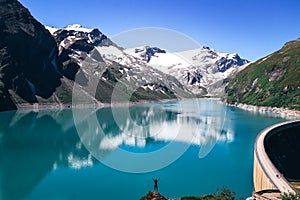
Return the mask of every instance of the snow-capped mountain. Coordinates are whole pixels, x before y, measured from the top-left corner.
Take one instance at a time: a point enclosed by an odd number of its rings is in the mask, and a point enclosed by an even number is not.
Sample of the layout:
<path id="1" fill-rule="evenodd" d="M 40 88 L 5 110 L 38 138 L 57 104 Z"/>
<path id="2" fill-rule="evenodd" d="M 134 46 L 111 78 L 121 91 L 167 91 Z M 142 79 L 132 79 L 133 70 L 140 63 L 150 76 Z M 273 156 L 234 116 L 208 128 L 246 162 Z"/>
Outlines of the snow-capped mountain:
<path id="1" fill-rule="evenodd" d="M 149 100 L 182 97 L 189 97 L 193 94 L 187 89 L 175 78 L 155 68 L 147 66 L 143 60 L 128 54 L 120 47 L 113 42 L 97 29 L 91 29 L 85 28 L 77 24 L 54 30 L 56 29 L 50 28 L 59 48 L 59 58 L 63 65 L 60 71 L 66 78 L 73 80 L 81 76 L 79 84 L 83 86 L 88 86 L 90 77 L 94 77 L 99 80 L 95 102 L 97 100 L 104 102 L 110 102 L 112 93 L 117 83 L 121 88 L 120 93 L 129 93 L 130 88 L 135 91 L 131 99 L 132 101 L 145 100 Z M 127 96 L 124 94 L 120 94 L 120 96 Z"/>
<path id="2" fill-rule="evenodd" d="M 126 49 L 126 52 L 131 55 L 142 60 L 145 64 L 175 77 L 183 84 L 195 94 L 200 94 L 217 95 L 223 92 L 225 84 L 227 78 L 238 72 L 242 68 L 240 67 L 250 62 L 241 58 L 236 54 L 220 53 L 208 47 L 204 47 L 197 49 L 182 52 L 170 53 L 156 47 L 145 46 L 131 49 Z"/>
<path id="3" fill-rule="evenodd" d="M 121 83 L 126 88 L 130 87 L 136 89 L 136 100 L 141 99 L 153 99 L 184 97 L 190 97 L 196 95 L 218 95 L 224 92 L 227 78 L 238 72 L 241 67 L 249 62 L 247 60 L 240 58 L 238 54 L 233 54 L 221 53 L 207 47 L 181 52 L 171 53 L 157 47 L 146 46 L 129 49 L 125 49 L 112 42 L 109 38 L 97 29 L 91 29 L 82 27 L 81 25 L 75 24 L 58 29 L 47 27 L 56 40 L 59 48 L 59 59 L 64 64 L 60 72 L 67 78 L 73 80 L 81 74 L 81 85 L 87 85 L 89 77 L 96 76 L 100 80 L 99 95 L 96 99 L 106 102 L 111 101 L 110 97 L 114 88 L 117 83 Z M 87 60 L 93 63 L 92 67 L 84 64 Z M 154 94 L 148 95 L 149 90 Z"/>
<path id="4" fill-rule="evenodd" d="M 93 29 L 85 28 L 78 24 L 73 24 L 75 25 L 69 25 L 63 28 L 64 29 L 59 29 L 53 33 L 53 35 L 59 43 L 59 46 L 65 47 L 69 47 L 70 45 L 74 45 L 74 43 L 83 42 L 96 46 L 107 46 L 114 45 L 114 44 L 111 40 L 107 38 L 107 36 L 100 32 L 97 28 Z"/>

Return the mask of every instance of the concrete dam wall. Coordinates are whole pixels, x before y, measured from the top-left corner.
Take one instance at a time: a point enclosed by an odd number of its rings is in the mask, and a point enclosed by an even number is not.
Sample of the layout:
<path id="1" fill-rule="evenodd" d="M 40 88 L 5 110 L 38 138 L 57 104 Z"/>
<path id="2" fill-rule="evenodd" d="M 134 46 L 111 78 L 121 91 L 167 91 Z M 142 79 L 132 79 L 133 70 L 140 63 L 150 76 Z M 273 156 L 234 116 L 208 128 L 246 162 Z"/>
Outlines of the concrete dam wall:
<path id="1" fill-rule="evenodd" d="M 255 191 L 258 191 L 272 189 L 277 189 L 281 192 L 294 193 L 295 189 L 289 184 L 289 181 L 300 181 L 300 162 L 299 158 L 300 154 L 300 121 L 292 121 L 290 122 L 286 122 L 274 125 L 262 131 L 259 135 L 256 140 L 254 151 L 254 164 L 253 175 L 254 185 Z"/>

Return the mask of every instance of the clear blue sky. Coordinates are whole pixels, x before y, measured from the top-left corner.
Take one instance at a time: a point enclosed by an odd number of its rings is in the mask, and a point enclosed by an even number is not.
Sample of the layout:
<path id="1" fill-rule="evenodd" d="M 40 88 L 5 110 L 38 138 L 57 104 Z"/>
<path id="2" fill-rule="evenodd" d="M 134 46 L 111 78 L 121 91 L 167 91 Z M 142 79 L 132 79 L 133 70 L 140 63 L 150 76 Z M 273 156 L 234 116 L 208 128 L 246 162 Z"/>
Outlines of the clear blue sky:
<path id="1" fill-rule="evenodd" d="M 91 28 L 98 28 L 109 37 L 130 29 L 146 27 L 161 27 L 175 30 L 185 34 L 197 41 L 201 45 L 208 46 L 222 52 L 232 53 L 237 52 L 243 57 L 253 61 L 269 54 L 281 48 L 285 42 L 296 39 L 300 37 L 300 0 L 89 0 L 20 0 L 39 21 L 45 25 L 57 27 L 63 27 L 69 24 L 78 23 Z"/>

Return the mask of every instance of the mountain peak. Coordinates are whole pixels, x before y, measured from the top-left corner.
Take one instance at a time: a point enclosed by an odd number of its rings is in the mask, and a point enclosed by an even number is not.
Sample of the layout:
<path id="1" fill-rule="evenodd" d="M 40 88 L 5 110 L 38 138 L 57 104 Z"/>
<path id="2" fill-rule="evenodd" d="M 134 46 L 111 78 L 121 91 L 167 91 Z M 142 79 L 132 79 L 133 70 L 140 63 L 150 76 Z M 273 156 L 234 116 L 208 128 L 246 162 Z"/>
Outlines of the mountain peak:
<path id="1" fill-rule="evenodd" d="M 72 24 L 65 27 L 69 28 L 83 28 L 83 26 L 79 24 Z"/>
<path id="2" fill-rule="evenodd" d="M 227 54 L 226 56 L 228 59 L 239 60 L 241 59 L 239 55 L 237 54 L 239 53 L 230 53 L 232 54 Z M 247 60 L 246 62 L 248 62 Z"/>
<path id="3" fill-rule="evenodd" d="M 152 56 L 155 56 L 156 53 L 166 53 L 166 51 L 161 49 L 157 47 L 144 46 L 144 47 L 135 48 L 135 53 L 139 53 L 139 56 L 145 61 L 150 62 Z"/>
<path id="4" fill-rule="evenodd" d="M 66 30 L 71 31 L 73 30 L 74 31 L 82 32 L 86 32 L 88 33 L 93 31 L 94 29 L 83 27 L 82 25 L 78 24 L 71 24 L 73 25 L 69 25 L 63 28 Z"/>
<path id="5" fill-rule="evenodd" d="M 212 50 L 209 48 L 211 47 L 205 46 L 203 46 L 202 49 Z"/>
<path id="6" fill-rule="evenodd" d="M 79 24 L 73 24 L 63 27 L 65 28 L 61 28 L 57 29 L 52 27 L 46 26 L 48 30 L 54 37 L 59 47 L 67 48 L 71 45 L 73 45 L 73 48 L 79 48 L 78 46 L 79 44 L 81 50 L 83 47 L 85 52 L 90 52 L 94 47 L 99 45 L 104 46 L 115 45 L 112 41 L 108 39 L 106 35 L 99 31 L 99 29 L 95 28 L 86 28 Z"/>
<path id="7" fill-rule="evenodd" d="M 101 34 L 101 32 L 96 28 L 88 28 L 81 26 L 83 25 L 77 24 L 70 24 L 72 25 L 68 25 L 63 28 L 56 28 L 52 26 L 45 26 L 46 29 L 53 35 L 56 31 L 61 30 L 71 31 L 87 33 L 98 32 Z"/>

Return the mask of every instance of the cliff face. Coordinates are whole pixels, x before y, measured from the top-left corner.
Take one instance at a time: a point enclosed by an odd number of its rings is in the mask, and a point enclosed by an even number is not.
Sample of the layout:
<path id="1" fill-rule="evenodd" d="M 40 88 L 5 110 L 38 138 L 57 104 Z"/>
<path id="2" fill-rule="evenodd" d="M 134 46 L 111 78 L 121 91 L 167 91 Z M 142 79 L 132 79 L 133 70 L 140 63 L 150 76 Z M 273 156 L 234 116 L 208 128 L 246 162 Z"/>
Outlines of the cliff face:
<path id="1" fill-rule="evenodd" d="M 0 3 L 0 84 L 0 110 L 6 110 L 17 109 L 12 97 L 15 93 L 29 103 L 33 103 L 37 102 L 37 96 L 44 98 L 49 98 L 61 83 L 60 79 L 61 76 L 56 69 L 60 67 L 57 61 L 58 49 L 55 40 L 44 26 L 34 19 L 28 10 L 15 0 L 1 0 Z"/>

